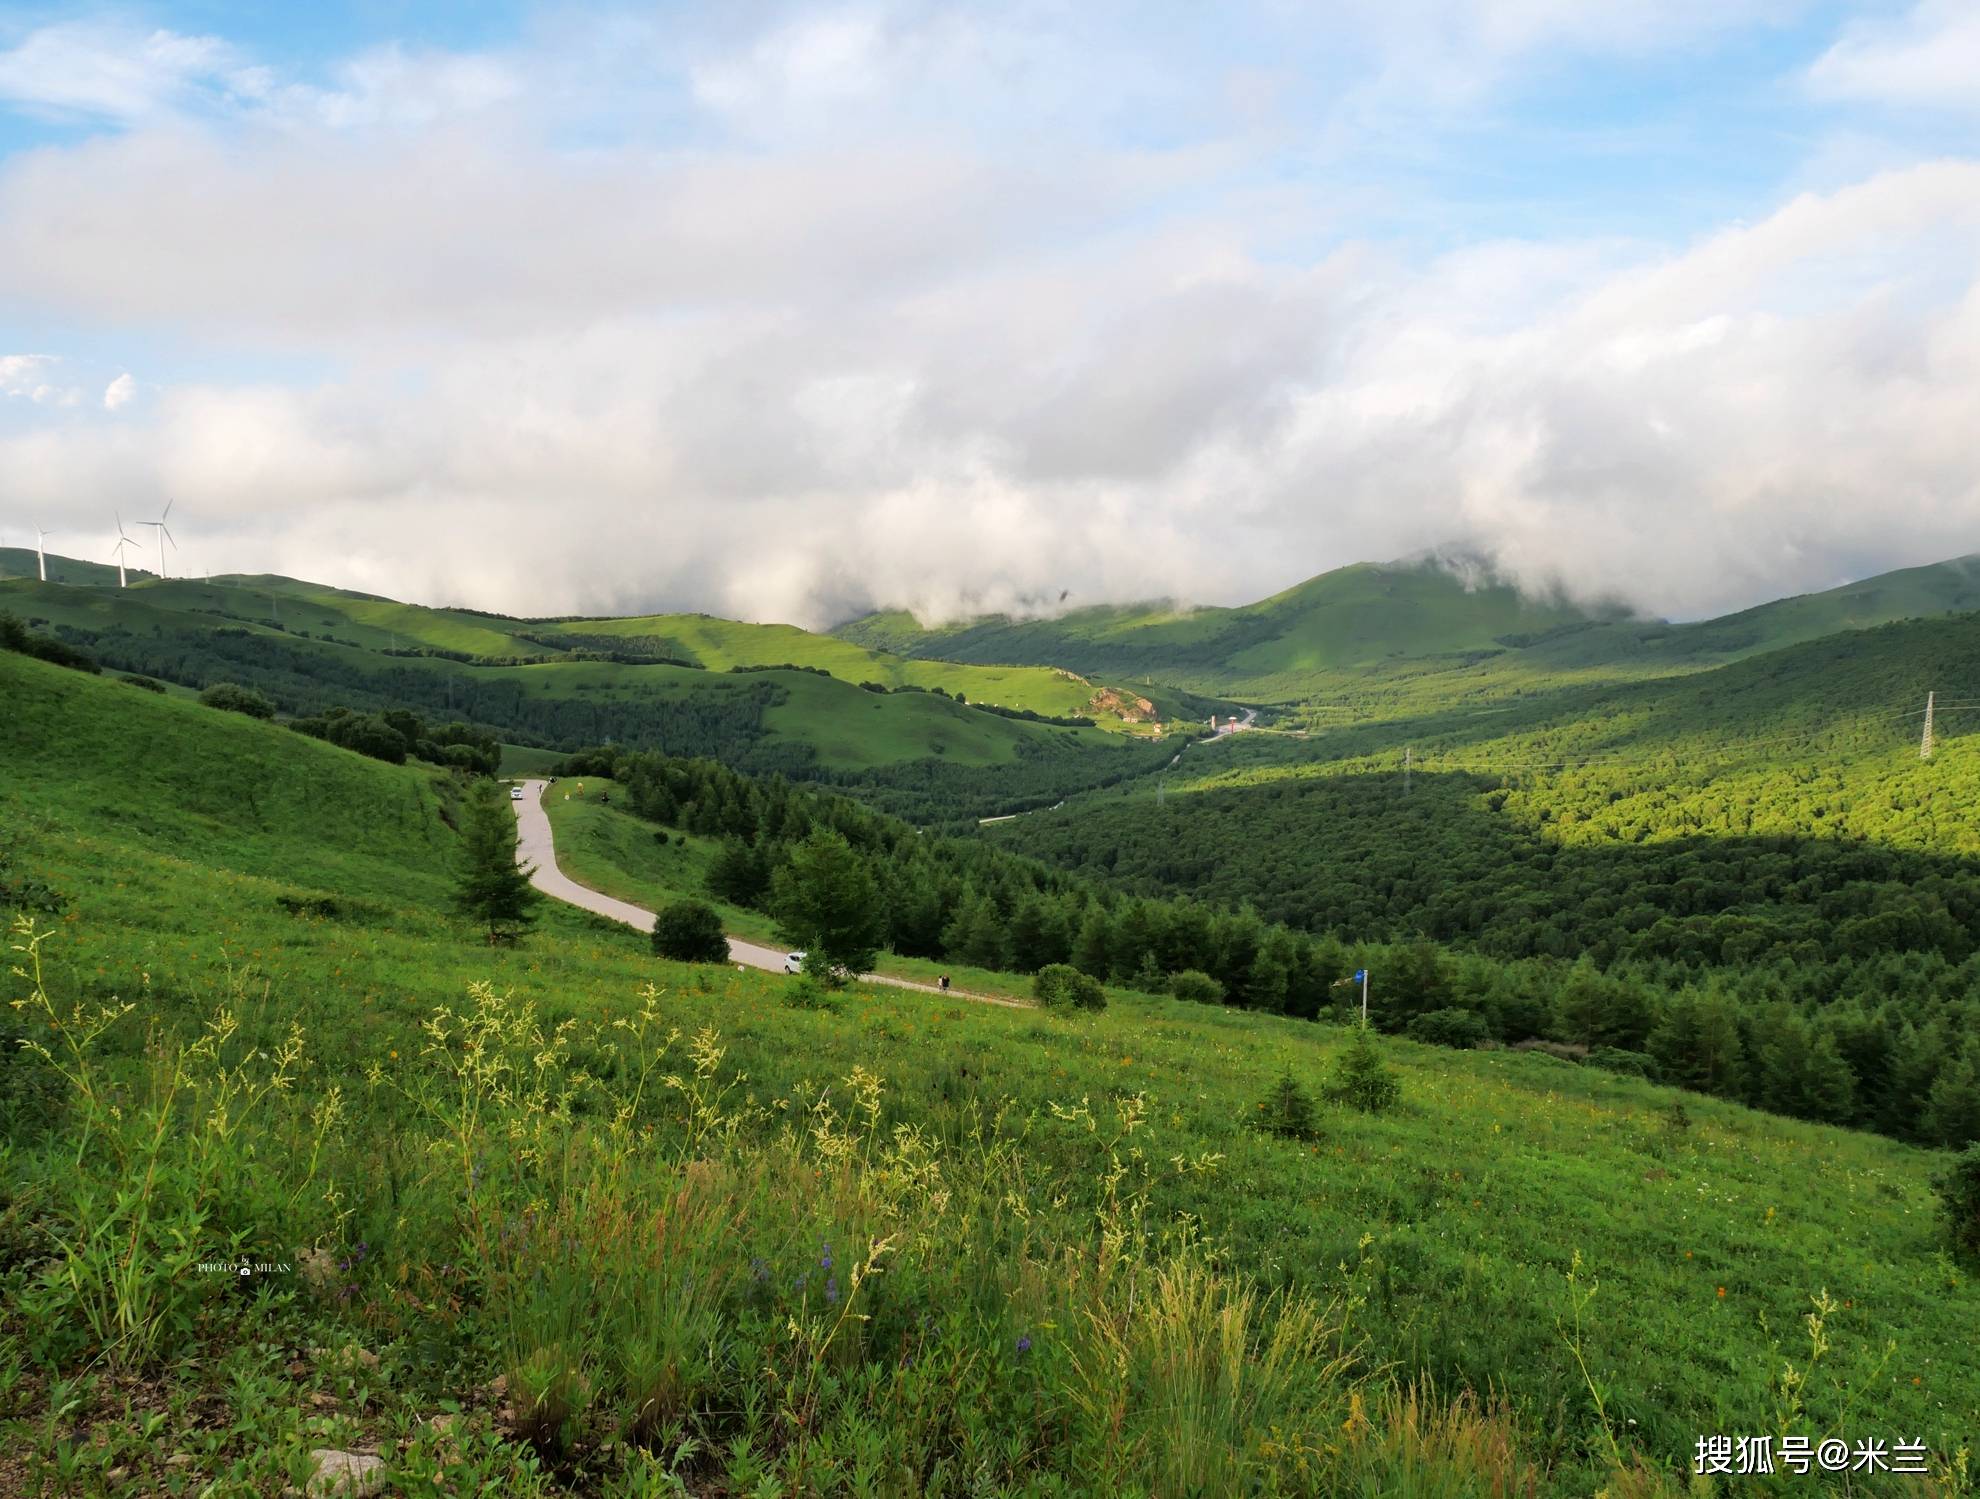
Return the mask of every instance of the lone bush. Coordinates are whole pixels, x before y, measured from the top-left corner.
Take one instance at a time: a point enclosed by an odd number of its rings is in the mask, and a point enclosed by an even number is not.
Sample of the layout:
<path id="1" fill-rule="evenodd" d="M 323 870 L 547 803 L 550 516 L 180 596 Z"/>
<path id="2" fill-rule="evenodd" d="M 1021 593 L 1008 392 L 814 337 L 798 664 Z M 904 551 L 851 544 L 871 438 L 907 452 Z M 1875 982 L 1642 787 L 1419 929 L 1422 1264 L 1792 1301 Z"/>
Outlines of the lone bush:
<path id="1" fill-rule="evenodd" d="M 1034 979 L 1033 992 L 1039 1003 L 1049 1009 L 1078 1009 L 1096 1011 L 1106 1008 L 1105 990 L 1097 980 L 1067 964 L 1049 964 L 1039 970 Z"/>
<path id="2" fill-rule="evenodd" d="M 1254 1124 L 1257 1128 L 1283 1138 L 1305 1141 L 1319 1137 L 1318 1109 L 1310 1094 L 1288 1069 L 1282 1074 L 1259 1104 Z"/>
<path id="3" fill-rule="evenodd" d="M 275 895 L 275 905 L 291 916 L 338 919 L 344 912 L 335 897 L 286 892 Z"/>
<path id="4" fill-rule="evenodd" d="M 1225 996 L 1224 986 L 1213 977 L 1198 970 L 1179 971 L 1170 977 L 1168 985 L 1170 993 L 1178 999 L 1207 1004 L 1221 1003 Z"/>
<path id="5" fill-rule="evenodd" d="M 1488 1038 L 1489 1029 L 1483 1016 L 1474 1011 L 1458 1008 L 1448 1008 L 1430 1011 L 1412 1018 L 1404 1031 L 1412 1040 L 1463 1049 L 1473 1047 Z"/>
<path id="6" fill-rule="evenodd" d="M 1586 1059 L 1586 1064 L 1624 1075 L 1654 1080 L 1660 1075 L 1656 1060 L 1647 1053 L 1621 1048 L 1604 1046 L 1592 1049 Z"/>
<path id="7" fill-rule="evenodd" d="M 800 1010 L 835 1012 L 840 1010 L 842 1002 L 838 995 L 809 973 L 800 973 L 784 988 L 783 1001 L 787 1007 Z"/>
<path id="8" fill-rule="evenodd" d="M 1401 1082 L 1383 1062 L 1371 1028 L 1358 1025 L 1346 1050 L 1336 1059 L 1330 1082 L 1326 1090 L 1329 1099 L 1366 1112 L 1378 1113 L 1395 1106 L 1401 1099 Z"/>
<path id="9" fill-rule="evenodd" d="M 257 719 L 271 719 L 275 713 L 274 705 L 260 693 L 234 683 L 217 683 L 203 690 L 199 700 L 203 705 L 220 710 L 238 712 Z"/>
<path id="10" fill-rule="evenodd" d="M 154 678 L 143 675 L 128 675 L 121 679 L 127 684 L 154 693 L 163 694 L 166 690 L 163 684 Z"/>
<path id="11" fill-rule="evenodd" d="M 727 962 L 729 949 L 719 913 L 705 903 L 690 899 L 671 903 L 658 911 L 652 933 L 652 950 L 659 956 L 681 962 L 704 963 Z"/>
<path id="12" fill-rule="evenodd" d="M 1954 1158 L 1947 1170 L 1936 1178 L 1933 1184 L 1940 1197 L 1942 1212 L 1957 1254 L 1980 1261 L 1980 1144 L 1974 1144 Z"/>

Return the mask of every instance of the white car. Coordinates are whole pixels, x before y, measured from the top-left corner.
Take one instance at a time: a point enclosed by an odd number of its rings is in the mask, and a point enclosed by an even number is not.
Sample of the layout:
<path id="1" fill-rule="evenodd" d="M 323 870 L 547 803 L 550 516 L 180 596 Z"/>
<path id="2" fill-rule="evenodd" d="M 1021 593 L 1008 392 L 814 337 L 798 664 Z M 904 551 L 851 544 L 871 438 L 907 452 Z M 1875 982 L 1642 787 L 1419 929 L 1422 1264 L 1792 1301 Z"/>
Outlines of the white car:
<path id="1" fill-rule="evenodd" d="M 511 788 L 510 795 L 512 800 L 519 801 L 524 799 L 524 791 L 522 787 L 517 786 Z"/>
<path id="2" fill-rule="evenodd" d="M 802 972 L 804 961 L 807 955 L 803 950 L 787 953 L 784 963 L 784 972 L 788 974 L 798 974 Z"/>

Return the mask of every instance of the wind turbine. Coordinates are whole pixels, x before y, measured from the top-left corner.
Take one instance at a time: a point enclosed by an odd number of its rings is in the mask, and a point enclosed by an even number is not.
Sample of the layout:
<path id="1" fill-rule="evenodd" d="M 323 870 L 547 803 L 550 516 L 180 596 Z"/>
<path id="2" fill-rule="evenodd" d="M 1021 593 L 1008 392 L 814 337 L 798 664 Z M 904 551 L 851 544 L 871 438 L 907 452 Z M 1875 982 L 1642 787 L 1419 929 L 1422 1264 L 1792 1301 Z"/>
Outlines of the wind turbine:
<path id="1" fill-rule="evenodd" d="M 172 502 L 169 498 L 159 520 L 152 521 L 143 521 L 138 524 L 154 526 L 158 535 L 160 566 L 158 575 L 162 582 L 166 577 L 165 556 L 165 544 L 169 541 L 176 550 L 176 542 L 171 536 L 165 522 L 172 506 Z"/>
<path id="2" fill-rule="evenodd" d="M 120 589 L 128 586 L 125 567 L 125 548 L 137 545 L 123 531 L 120 514 L 113 512 L 116 516 L 117 530 L 117 539 L 112 551 L 118 567 Z"/>
<path id="3" fill-rule="evenodd" d="M 45 541 L 46 531 L 37 524 L 35 528 L 37 533 L 37 555 L 39 575 L 39 581 L 45 583 L 47 579 L 45 552 Z"/>

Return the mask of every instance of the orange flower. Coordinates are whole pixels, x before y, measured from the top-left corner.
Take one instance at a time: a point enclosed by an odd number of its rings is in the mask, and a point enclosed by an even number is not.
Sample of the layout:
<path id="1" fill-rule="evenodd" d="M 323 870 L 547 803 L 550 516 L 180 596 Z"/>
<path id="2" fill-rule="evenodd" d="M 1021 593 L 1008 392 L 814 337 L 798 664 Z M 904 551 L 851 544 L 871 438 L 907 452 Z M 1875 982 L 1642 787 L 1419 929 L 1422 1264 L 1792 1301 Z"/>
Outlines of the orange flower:
<path id="1" fill-rule="evenodd" d="M 1726 1296 L 1726 1288 L 1722 1286 L 1717 1288 L 1717 1296 L 1722 1299 Z"/>

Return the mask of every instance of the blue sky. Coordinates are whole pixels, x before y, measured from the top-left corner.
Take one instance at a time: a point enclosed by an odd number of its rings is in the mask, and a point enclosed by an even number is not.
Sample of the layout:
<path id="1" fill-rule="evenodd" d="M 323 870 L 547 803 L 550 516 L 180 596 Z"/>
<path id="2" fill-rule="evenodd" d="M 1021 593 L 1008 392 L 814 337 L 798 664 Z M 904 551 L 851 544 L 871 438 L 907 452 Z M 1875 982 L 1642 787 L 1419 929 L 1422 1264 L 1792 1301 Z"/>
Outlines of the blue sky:
<path id="1" fill-rule="evenodd" d="M 92 556 L 109 511 L 175 497 L 194 570 L 277 568 L 391 593 L 537 611 L 670 605 L 816 623 L 879 603 L 939 616 L 1059 596 L 1252 599 L 1342 562 L 1463 546 L 1515 578 L 1687 616 L 1980 547 L 1980 459 L 1966 433 L 1980 390 L 1980 8 L 1961 0 L 1849 4 L 1767 0 L 1346 0 L 1236 5 L 803 3 L 720 4 L 0 7 L 0 530 L 41 524 Z"/>

